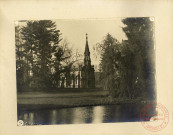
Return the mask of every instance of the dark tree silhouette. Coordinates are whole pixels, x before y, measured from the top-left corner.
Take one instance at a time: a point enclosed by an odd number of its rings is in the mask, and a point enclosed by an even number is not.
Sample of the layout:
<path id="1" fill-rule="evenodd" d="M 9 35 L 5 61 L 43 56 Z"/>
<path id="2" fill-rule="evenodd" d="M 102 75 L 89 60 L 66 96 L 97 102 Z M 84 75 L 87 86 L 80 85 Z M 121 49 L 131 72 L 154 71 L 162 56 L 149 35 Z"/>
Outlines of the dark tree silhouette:
<path id="1" fill-rule="evenodd" d="M 101 55 L 100 69 L 101 73 L 101 83 L 104 89 L 109 90 L 112 97 L 123 97 L 134 98 L 141 97 L 146 99 L 151 99 L 155 98 L 155 67 L 154 58 L 155 52 L 154 54 L 153 26 L 153 22 L 148 18 L 126 18 L 121 21 L 126 25 L 122 28 L 125 33 L 127 37 L 127 40 L 124 40 L 120 43 L 108 33 L 105 39 L 99 44 L 96 45 Z"/>

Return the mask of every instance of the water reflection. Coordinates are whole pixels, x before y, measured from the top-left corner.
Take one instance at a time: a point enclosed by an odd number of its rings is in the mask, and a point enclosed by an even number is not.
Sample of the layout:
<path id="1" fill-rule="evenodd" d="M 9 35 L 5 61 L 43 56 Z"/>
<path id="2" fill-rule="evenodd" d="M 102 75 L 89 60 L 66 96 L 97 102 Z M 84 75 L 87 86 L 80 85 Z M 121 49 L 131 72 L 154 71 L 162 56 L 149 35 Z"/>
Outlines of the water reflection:
<path id="1" fill-rule="evenodd" d="M 51 113 L 51 118 L 50 116 L 51 120 L 51 124 L 56 124 L 57 115 L 57 111 L 56 110 L 52 110 Z"/>
<path id="2" fill-rule="evenodd" d="M 104 114 L 105 114 L 104 111 L 105 111 L 104 108 L 106 107 L 102 106 L 97 106 L 93 108 L 93 118 L 92 123 L 102 123 L 103 122 Z"/>
<path id="3" fill-rule="evenodd" d="M 84 115 L 83 112 L 84 114 L 84 109 L 80 108 L 76 108 L 75 110 L 74 108 L 73 115 L 73 121 L 74 125 L 76 123 L 85 123 L 85 116 L 82 115 Z"/>
<path id="4" fill-rule="evenodd" d="M 90 123 L 102 123 L 119 122 L 123 122 L 140 121 L 140 115 L 141 105 L 127 104 L 129 105 L 118 105 L 100 106 L 80 107 L 71 108 L 57 109 L 34 110 L 30 111 L 28 110 L 23 111 L 18 108 L 18 120 L 23 120 L 26 126 L 27 125 L 33 125 L 37 124 L 42 125 L 64 124 L 71 124 Z"/>
<path id="5" fill-rule="evenodd" d="M 33 125 L 34 123 L 34 113 L 30 112 L 31 113 L 23 113 L 25 114 L 18 116 L 20 117 L 18 118 L 23 120 L 25 125 Z"/>

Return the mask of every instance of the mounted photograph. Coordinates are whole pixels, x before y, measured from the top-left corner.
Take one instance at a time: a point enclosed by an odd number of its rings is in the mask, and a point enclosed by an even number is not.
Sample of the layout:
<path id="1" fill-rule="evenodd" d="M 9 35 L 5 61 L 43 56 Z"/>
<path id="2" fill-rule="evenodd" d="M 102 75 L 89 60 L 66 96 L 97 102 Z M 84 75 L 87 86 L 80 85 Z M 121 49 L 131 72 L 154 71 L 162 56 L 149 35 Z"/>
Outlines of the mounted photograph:
<path id="1" fill-rule="evenodd" d="M 71 19 L 63 20 L 59 19 L 51 20 L 17 20 L 14 25 L 15 29 L 16 68 L 17 118 L 17 126 L 42 125 L 73 124 L 113 123 L 122 122 L 130 122 L 149 121 L 157 114 L 155 104 L 157 97 L 155 78 L 155 58 L 154 21 L 154 17 L 137 17 L 123 18 L 103 19 L 82 19 L 76 20 Z M 143 116 L 145 109 L 146 105 L 151 107 L 150 111 Z"/>

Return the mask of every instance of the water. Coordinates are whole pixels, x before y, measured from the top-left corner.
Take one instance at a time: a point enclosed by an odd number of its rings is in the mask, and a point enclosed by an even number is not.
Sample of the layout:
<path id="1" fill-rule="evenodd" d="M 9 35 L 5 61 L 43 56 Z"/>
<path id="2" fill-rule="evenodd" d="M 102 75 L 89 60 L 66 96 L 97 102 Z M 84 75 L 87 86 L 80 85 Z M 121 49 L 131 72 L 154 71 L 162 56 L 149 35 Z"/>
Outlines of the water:
<path id="1" fill-rule="evenodd" d="M 122 122 L 129 122 L 140 121 L 140 111 L 143 106 L 144 105 L 131 104 L 127 104 L 125 105 L 115 105 L 99 106 L 79 107 L 72 108 L 54 109 L 49 109 L 33 110 L 21 111 L 19 108 L 18 115 L 18 120 L 22 120 L 24 121 L 24 125 L 46 125 L 65 124 L 73 124 L 92 123 L 103 123 Z"/>

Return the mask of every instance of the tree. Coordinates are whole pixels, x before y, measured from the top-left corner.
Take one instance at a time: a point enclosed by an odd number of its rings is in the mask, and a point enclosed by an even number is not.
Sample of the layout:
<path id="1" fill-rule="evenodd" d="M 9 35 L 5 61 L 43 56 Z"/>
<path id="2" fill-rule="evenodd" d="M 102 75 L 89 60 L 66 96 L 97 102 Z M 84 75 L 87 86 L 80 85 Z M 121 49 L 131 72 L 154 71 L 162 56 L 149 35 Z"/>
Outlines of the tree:
<path id="1" fill-rule="evenodd" d="M 116 95 L 118 90 L 117 88 L 118 74 L 117 70 L 118 66 L 117 67 L 118 62 L 119 48 L 119 42 L 109 34 L 108 33 L 100 45 L 99 43 L 98 45 L 101 55 L 100 69 L 101 73 L 100 77 L 101 79 L 101 83 L 103 87 L 105 90 L 109 90 L 111 96 L 115 96 Z"/>
<path id="2" fill-rule="evenodd" d="M 31 70 L 36 78 L 39 78 L 39 83 L 40 81 L 41 86 L 48 87 L 51 85 L 51 67 L 53 63 L 53 56 L 57 51 L 59 47 L 59 43 L 62 39 L 60 37 L 60 30 L 58 30 L 57 31 L 55 22 L 53 22 L 49 20 L 43 20 L 39 21 L 27 21 L 26 26 L 22 27 L 22 31 L 21 34 L 23 35 L 24 45 L 25 58 L 27 62 L 30 66 Z"/>
<path id="3" fill-rule="evenodd" d="M 60 81 L 62 73 L 63 74 L 67 77 L 71 76 L 70 75 L 71 66 L 77 61 L 78 61 L 80 56 L 78 52 L 73 52 L 68 46 L 69 44 L 66 39 L 62 41 L 62 37 L 60 32 L 61 31 L 56 29 L 56 25 L 55 22 L 48 20 L 43 20 L 39 21 L 27 21 L 19 31 L 17 27 L 16 28 L 16 55 L 18 59 L 16 60 L 17 66 L 17 79 L 19 79 L 21 83 L 20 86 L 24 87 L 23 83 L 24 84 L 28 87 L 47 88 L 54 87 L 58 87 Z M 18 40 L 23 41 L 19 44 Z M 23 81 L 23 80 L 27 80 L 28 81 Z M 20 37 L 18 36 L 21 35 Z"/>
<path id="4" fill-rule="evenodd" d="M 149 98 L 153 98 L 154 96 L 154 82 L 155 82 L 154 78 L 155 74 L 154 53 L 153 29 L 153 22 L 148 18 L 127 18 L 122 20 L 122 22 L 126 25 L 123 29 L 128 39 L 124 44 L 124 53 L 126 58 L 123 58 L 127 61 L 122 61 L 123 66 L 127 65 L 126 66 L 128 70 L 125 71 L 127 72 L 123 72 L 126 79 L 124 79 L 124 84 L 128 84 L 126 89 L 128 90 L 130 95 L 128 95 L 132 98 L 136 96 L 142 96 L 142 95 Z"/>
<path id="5" fill-rule="evenodd" d="M 73 65 L 77 63 L 77 62 L 81 60 L 81 55 L 79 51 L 77 50 L 74 51 L 72 48 L 69 48 L 69 41 L 68 43 L 67 39 L 64 39 L 61 43 L 59 50 L 59 52 L 57 52 L 55 56 L 56 56 L 56 60 L 55 61 L 59 62 L 60 67 L 58 68 L 56 68 L 56 72 L 55 77 L 57 81 L 59 87 L 59 85 L 60 85 L 58 81 L 60 80 L 60 77 L 62 73 L 63 78 L 61 79 L 66 78 L 66 85 L 67 87 L 70 86 L 72 77 L 71 76 L 70 71 L 71 73 L 72 67 Z M 56 77 L 60 76 L 59 77 L 59 78 Z M 64 85 L 63 82 L 62 85 Z M 57 70 L 60 69 L 62 70 Z"/>
<path id="6" fill-rule="evenodd" d="M 24 86 L 25 88 L 28 81 L 29 81 L 28 72 L 30 68 L 24 57 L 25 57 L 24 46 L 21 33 L 21 27 L 17 26 L 15 26 L 15 37 L 16 53 L 16 72 L 17 86 L 18 90 L 21 90 Z"/>
<path id="7" fill-rule="evenodd" d="M 54 70 L 53 76 L 52 77 L 53 87 L 60 87 L 60 85 L 62 85 L 63 86 L 65 82 L 64 78 L 66 78 L 66 86 L 68 87 L 71 83 L 71 73 L 70 75 L 71 69 L 73 64 L 80 60 L 81 59 L 79 59 L 81 55 L 76 49 L 75 53 L 73 50 L 72 52 L 72 48 L 69 48 L 69 41 L 68 43 L 67 39 L 66 39 L 62 40 L 62 41 L 57 49 L 57 50 L 54 54 L 52 67 Z M 61 84 L 60 83 L 61 80 Z"/>
<path id="8" fill-rule="evenodd" d="M 154 52 L 153 29 L 153 24 L 149 18 L 126 18 L 121 21 L 126 25 L 122 28 L 125 33 L 128 39 L 129 40 L 124 40 L 120 43 L 108 33 L 105 38 L 101 44 L 97 44 L 97 49 L 101 55 L 100 69 L 101 73 L 101 83 L 105 89 L 110 91 L 110 95 L 114 97 L 121 97 L 133 98 L 142 97 L 146 99 L 153 99 L 155 95 L 154 85 L 155 81 L 155 75 Z"/>

